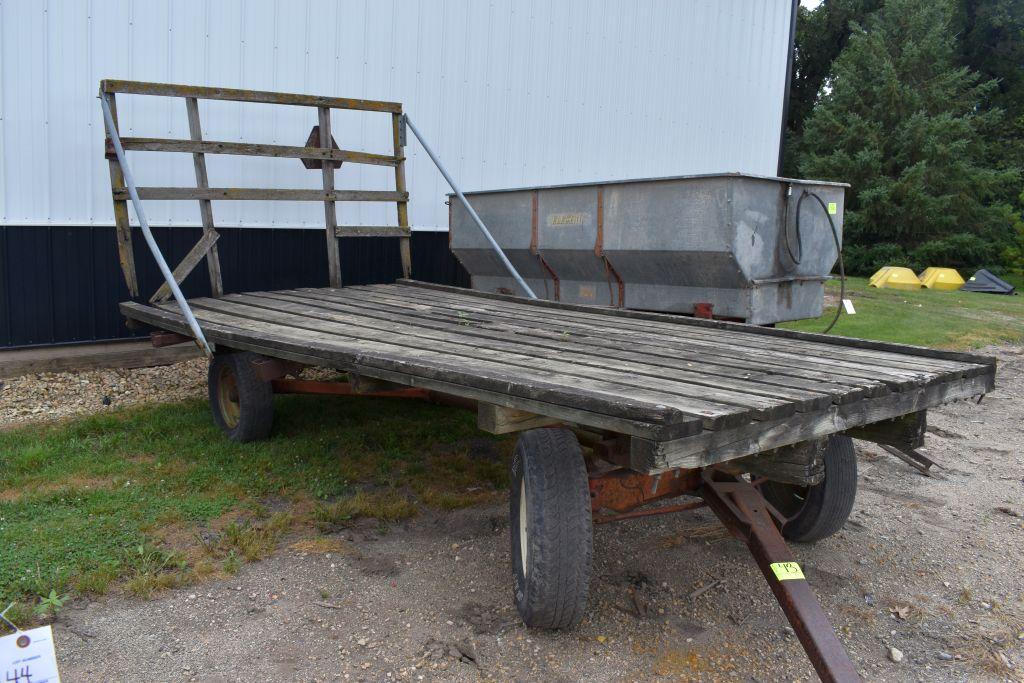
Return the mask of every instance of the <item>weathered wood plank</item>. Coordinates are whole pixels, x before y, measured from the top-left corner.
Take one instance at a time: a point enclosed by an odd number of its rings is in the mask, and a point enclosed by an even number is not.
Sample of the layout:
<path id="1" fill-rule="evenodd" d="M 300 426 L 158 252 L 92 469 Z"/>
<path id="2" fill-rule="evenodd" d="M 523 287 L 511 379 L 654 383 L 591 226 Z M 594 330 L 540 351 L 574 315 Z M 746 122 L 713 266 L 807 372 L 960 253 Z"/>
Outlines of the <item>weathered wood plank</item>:
<path id="1" fill-rule="evenodd" d="M 844 431 L 867 424 L 890 419 L 957 400 L 971 398 L 991 391 L 994 386 L 994 376 L 990 374 L 943 383 L 841 406 L 834 406 L 824 411 L 713 432 L 707 431 L 695 436 L 665 442 L 637 439 L 631 440 L 631 460 L 633 467 L 641 471 L 652 472 L 681 467 L 700 467 Z"/>
<path id="2" fill-rule="evenodd" d="M 100 86 L 102 92 L 175 97 L 191 97 L 203 99 L 294 105 L 383 112 L 401 112 L 401 104 L 392 102 L 308 95 L 291 93 L 172 84 L 109 79 L 103 79 Z"/>
<path id="3" fill-rule="evenodd" d="M 199 241 L 198 241 L 172 272 L 175 282 L 180 285 L 213 246 L 219 238 L 219 234 L 215 231 L 204 232 Z M 150 299 L 150 303 L 158 303 L 169 299 L 172 295 L 169 284 L 165 281 Z"/>
<path id="4" fill-rule="evenodd" d="M 916 361 L 903 356 L 889 355 L 866 352 L 879 357 L 869 356 L 856 349 L 849 350 L 784 340 L 780 343 L 774 341 L 766 343 L 763 338 L 682 328 L 674 329 L 634 327 L 628 324 L 603 324 L 602 316 L 582 318 L 529 308 L 506 308 L 501 304 L 493 306 L 443 299 L 439 302 L 465 314 L 469 312 L 490 318 L 501 317 L 517 322 L 530 321 L 549 329 L 574 330 L 586 334 L 597 334 L 610 339 L 640 341 L 672 348 L 682 345 L 706 344 L 712 347 L 712 351 L 727 351 L 730 355 L 738 353 L 759 354 L 771 354 L 792 363 L 799 363 L 808 357 L 827 358 L 827 363 L 848 370 L 854 370 L 866 377 L 878 377 L 900 388 L 937 381 L 940 372 L 953 369 L 966 375 L 983 367 L 936 360 L 933 367 L 928 360 Z M 400 298 L 375 286 L 371 286 L 364 289 L 375 290 L 378 296 L 390 297 L 393 302 Z M 418 300 L 435 306 L 440 303 L 428 297 Z"/>
<path id="5" fill-rule="evenodd" d="M 680 325 L 743 332 L 781 338 L 801 340 L 854 348 L 872 349 L 913 356 L 955 361 L 994 367 L 996 363 L 995 357 L 976 354 L 941 350 L 925 347 L 811 333 L 721 321 L 619 309 L 606 309 L 608 314 L 622 318 L 657 321 Z M 543 300 L 532 300 L 519 297 L 411 280 L 401 280 L 396 284 L 459 293 L 488 299 L 514 301 L 527 305 L 540 306 L 561 310 L 574 310 L 586 312 L 593 312 L 601 310 L 596 307 Z"/>
<path id="6" fill-rule="evenodd" d="M 410 232 L 408 227 L 394 226 L 337 226 L 335 235 L 340 238 L 351 237 L 363 237 L 367 236 L 376 237 L 408 237 Z"/>
<path id="7" fill-rule="evenodd" d="M 580 337 L 552 335 L 530 337 L 526 341 L 535 346 L 577 354 L 595 355 L 603 359 L 610 356 L 641 362 L 654 367 L 690 370 L 696 368 L 712 377 L 720 376 L 754 380 L 769 385 L 819 391 L 851 401 L 865 395 L 878 396 L 890 393 L 885 384 L 876 380 L 836 375 L 833 370 L 828 373 L 772 363 L 759 359 L 744 361 L 733 356 L 720 358 L 680 347 L 671 350 L 611 342 L 600 344 L 580 342 Z M 373 300 L 367 300 L 354 293 L 354 288 L 347 288 L 343 291 L 308 289 L 253 293 L 259 296 L 319 304 L 374 318 L 403 321 L 433 329 L 443 329 L 457 323 L 460 333 L 490 339 L 520 339 L 513 327 L 481 326 L 468 319 L 451 319 L 437 314 L 431 307 L 407 302 L 384 309 Z"/>
<path id="8" fill-rule="evenodd" d="M 339 247 L 335 233 L 337 229 L 337 218 L 336 205 L 333 200 L 325 200 L 324 204 L 325 216 L 325 234 L 329 280 L 331 287 L 342 287 L 342 280 Z M 320 146 L 328 150 L 332 148 L 331 119 L 331 110 L 326 107 L 319 107 L 318 113 L 320 140 Z M 321 164 L 324 195 L 329 197 L 334 191 L 334 165 L 325 163 Z"/>
<path id="9" fill-rule="evenodd" d="M 438 391 L 559 417 L 571 413 L 586 417 L 590 426 L 613 429 L 658 439 L 700 432 L 704 421 L 662 404 L 623 397 L 616 389 L 596 391 L 588 387 L 567 387 L 550 382 L 550 375 L 538 372 L 516 373 L 515 378 L 499 365 L 478 362 L 471 366 L 452 363 L 444 354 L 404 349 L 397 351 L 392 345 L 357 340 L 343 341 L 337 336 L 308 331 L 296 339 L 286 326 L 248 321 L 208 311 L 202 311 L 202 328 L 207 338 L 226 347 L 255 350 L 286 359 L 344 369 L 356 369 L 359 373 L 412 386 L 446 385 Z M 120 306 L 123 315 L 150 325 L 187 334 L 188 328 L 180 313 L 124 301 Z M 542 403 L 568 408 L 561 412 L 542 411 Z M 314 342 L 321 347 L 313 350 Z"/>
<path id="10" fill-rule="evenodd" d="M 708 375 L 691 369 L 681 370 L 626 361 L 613 357 L 581 353 L 570 343 L 536 345 L 496 334 L 485 336 L 487 349 L 577 365 L 581 373 L 606 370 L 621 372 L 624 376 L 620 381 L 632 381 L 639 385 L 652 381 L 668 380 L 682 384 L 713 399 L 715 390 L 726 389 L 749 395 L 785 401 L 792 404 L 798 410 L 815 410 L 823 408 L 834 401 L 831 393 L 765 385 L 745 379 Z M 231 295 L 227 300 L 276 311 L 284 311 L 320 320 L 329 320 L 345 324 L 356 334 L 374 337 L 382 330 L 396 333 L 418 341 L 413 343 L 469 345 L 473 350 L 481 345 L 478 335 L 472 333 L 472 328 L 451 323 L 433 324 L 426 320 L 402 319 L 400 315 L 382 313 L 375 315 L 370 311 L 337 307 L 329 303 L 305 300 L 272 293 L 249 293 L 242 295 Z"/>
<path id="11" fill-rule="evenodd" d="M 544 310 L 526 306 L 519 302 L 490 302 L 484 307 L 458 294 L 448 293 L 437 295 L 431 292 L 423 292 L 418 296 L 410 295 L 418 300 L 429 301 L 444 300 L 455 306 L 472 306 L 490 313 L 504 312 L 519 317 L 525 316 L 557 322 L 565 320 L 600 325 L 604 328 L 634 334 L 642 333 L 667 341 L 700 338 L 726 342 L 734 345 L 764 348 L 768 344 L 771 349 L 783 352 L 794 350 L 805 356 L 808 351 L 818 351 L 832 359 L 843 359 L 867 365 L 878 364 L 890 369 L 897 368 L 912 371 L 935 372 L 939 370 L 968 370 L 964 363 L 942 359 L 909 357 L 882 351 L 854 348 L 837 348 L 822 345 L 816 342 L 803 342 L 782 338 L 766 340 L 762 337 L 747 335 L 738 335 L 720 330 L 669 324 L 657 321 L 633 320 L 622 321 L 602 314 L 599 310 L 587 312 Z M 383 289 L 377 285 L 366 288 L 390 296 L 395 296 L 393 289 Z"/>
<path id="12" fill-rule="evenodd" d="M 134 260 L 131 230 L 127 205 L 127 191 L 122 170 L 116 157 L 108 161 L 109 173 L 114 200 L 113 205 L 119 261 L 129 293 L 133 297 L 139 297 L 139 289 Z M 117 115 L 116 100 L 114 93 L 101 93 L 108 103 L 115 128 L 119 127 Z M 118 200 L 118 192 L 124 192 L 124 196 Z M 106 139 L 109 147 L 109 134 Z"/>
<path id="13" fill-rule="evenodd" d="M 402 159 L 391 156 L 349 150 L 329 149 L 310 147 L 219 141 L 198 141 L 158 138 L 136 137 L 126 137 L 121 140 L 125 150 L 167 152 L 198 153 L 324 160 L 393 167 L 399 163 Z"/>
<path id="14" fill-rule="evenodd" d="M 404 122 L 401 113 L 393 113 L 392 118 L 393 151 L 395 157 L 402 160 L 395 167 L 395 188 L 398 192 L 407 193 L 404 165 L 404 142 L 402 132 Z M 411 258 L 410 237 L 407 231 L 399 243 L 401 264 L 404 278 L 411 278 Z M 408 205 L 407 200 L 397 202 L 397 213 L 398 225 L 408 230 L 409 225 L 408 218 Z"/>
<path id="15" fill-rule="evenodd" d="M 235 324 L 241 327 L 251 322 L 289 327 L 291 335 L 302 338 L 314 332 L 321 340 L 363 344 L 386 344 L 394 351 L 433 359 L 442 358 L 468 366 L 481 363 L 501 367 L 511 375 L 533 376 L 538 370 L 546 380 L 567 387 L 592 385 L 595 389 L 614 392 L 626 397 L 669 406 L 683 413 L 703 418 L 705 428 L 715 429 L 725 425 L 778 416 L 794 412 L 796 403 L 717 388 L 688 386 L 648 376 L 639 383 L 630 375 L 593 367 L 583 369 L 568 362 L 550 360 L 482 347 L 456 335 L 446 335 L 440 348 L 436 344 L 428 346 L 421 340 L 380 328 L 366 328 L 355 322 L 338 323 L 308 315 L 251 306 L 243 301 L 244 295 L 233 295 L 224 300 L 198 299 L 189 301 L 198 319 L 203 319 L 207 310 L 236 318 Z"/>
<path id="16" fill-rule="evenodd" d="M 215 240 L 209 244 L 206 256 L 212 296 L 217 297 L 221 296 L 223 292 L 222 278 L 218 253 Z M 191 97 L 186 99 L 186 109 L 191 138 L 195 141 L 202 141 L 202 132 L 197 99 Z M 209 185 L 204 153 L 194 153 L 193 158 L 197 188 L 208 188 Z M 201 218 L 205 235 L 215 232 L 211 200 L 199 200 Z"/>
<path id="17" fill-rule="evenodd" d="M 354 201 L 391 202 L 408 199 L 407 194 L 392 191 L 334 190 L 329 192 L 322 190 L 291 189 L 235 188 L 194 188 L 172 187 L 138 187 L 140 200 L 195 200 L 199 199 L 218 200 L 237 200 L 248 201 L 257 200 L 280 201 Z M 113 192 L 115 200 L 123 200 L 129 197 L 126 189 L 115 188 Z"/>
<path id="18" fill-rule="evenodd" d="M 114 342 L 91 343 L 51 347 L 34 347 L 6 350 L 0 350 L 0 380 L 30 374 L 49 372 L 77 371 L 104 368 L 132 368 L 168 365 L 184 360 L 201 357 L 202 353 L 195 344 L 184 344 L 172 347 L 154 348 L 148 340 L 123 340 Z"/>
<path id="19" fill-rule="evenodd" d="M 367 394 L 398 389 L 403 387 L 403 385 L 392 382 L 371 377 L 365 377 L 351 370 L 348 374 L 349 382 L 354 392 L 361 394 Z"/>
<path id="20" fill-rule="evenodd" d="M 478 403 L 477 425 L 480 430 L 497 435 L 505 434 L 550 426 L 559 423 L 558 419 L 525 411 L 487 403 Z"/>
<path id="21" fill-rule="evenodd" d="M 867 364 L 837 358 L 830 352 L 824 360 L 814 354 L 792 352 L 759 346 L 733 343 L 732 335 L 723 338 L 709 339 L 697 336 L 681 340 L 656 334 L 638 334 L 628 330 L 604 327 L 599 320 L 593 323 L 576 323 L 556 317 L 552 318 L 536 312 L 525 313 L 494 310 L 476 305 L 463 304 L 452 306 L 444 301 L 436 302 L 424 298 L 419 305 L 432 307 L 438 315 L 457 316 L 467 325 L 497 324 L 500 329 L 509 329 L 526 336 L 574 338 L 582 344 L 607 345 L 609 341 L 629 345 L 650 353 L 676 354 L 681 346 L 697 349 L 703 354 L 724 359 L 740 356 L 770 364 L 781 364 L 816 369 L 824 373 L 832 372 L 865 379 L 882 381 L 893 389 L 903 390 L 938 380 L 939 374 Z M 406 301 L 401 295 L 396 296 L 378 291 L 374 292 L 371 287 L 346 289 L 340 296 L 355 297 L 384 298 L 396 305 Z"/>
<path id="22" fill-rule="evenodd" d="M 888 445 L 905 450 L 910 450 L 923 447 L 927 423 L 927 411 L 922 410 L 889 420 L 885 420 L 853 428 L 844 433 L 851 438 L 865 440 L 884 445 Z"/>

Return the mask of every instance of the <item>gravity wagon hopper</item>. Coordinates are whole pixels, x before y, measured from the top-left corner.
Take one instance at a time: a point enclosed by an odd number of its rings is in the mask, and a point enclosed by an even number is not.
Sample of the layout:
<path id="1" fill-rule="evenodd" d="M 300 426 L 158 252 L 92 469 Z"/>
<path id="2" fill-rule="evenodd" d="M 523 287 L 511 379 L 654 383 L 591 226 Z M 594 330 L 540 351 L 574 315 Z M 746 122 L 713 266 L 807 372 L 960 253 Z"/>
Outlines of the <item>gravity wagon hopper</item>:
<path id="1" fill-rule="evenodd" d="M 770 322 L 820 313 L 821 286 L 835 261 L 841 238 L 843 185 L 732 175 L 628 181 L 463 196 L 398 103 L 123 81 L 101 82 L 121 262 L 132 294 L 138 296 L 126 202 L 132 200 L 146 241 L 167 281 L 148 301 L 124 301 L 120 310 L 133 325 L 150 326 L 154 345 L 195 341 L 209 357 L 209 399 L 215 421 L 231 440 L 248 441 L 270 437 L 275 393 L 346 394 L 440 401 L 475 409 L 480 429 L 495 434 L 520 433 L 512 461 L 509 506 L 514 601 L 527 626 L 572 629 L 586 614 L 594 524 L 707 506 L 749 550 L 823 680 L 858 680 L 858 675 L 785 541 L 816 542 L 841 529 L 854 504 L 858 473 L 852 438 L 876 442 L 921 468 L 930 464 L 921 453 L 928 407 L 983 396 L 994 387 L 995 360 L 978 355 L 784 330 L 712 317 Z M 251 199 L 324 202 L 330 287 L 226 294 L 221 284 L 211 201 Z M 413 132 L 453 187 L 452 247 L 474 276 L 473 290 L 411 281 L 404 167 L 405 130 Z M 318 125 L 302 146 L 206 141 L 200 135 L 198 98 L 311 107 Z M 324 190 L 265 190 L 209 187 L 205 154 L 278 156 L 320 171 Z M 119 137 L 114 93 L 185 98 L 190 140 Z M 205 230 L 197 246 L 172 271 L 150 234 L 141 200 L 198 200 Z M 405 277 L 391 284 L 343 287 L 338 241 L 368 234 L 396 236 Z M 332 108 L 390 114 L 392 152 L 375 154 L 340 149 L 330 133 Z M 184 152 L 194 156 L 196 188 L 134 187 L 125 150 Z M 345 162 L 394 167 L 394 190 L 335 190 L 334 170 Z M 335 204 L 348 201 L 396 202 L 396 226 L 338 226 Z M 206 258 L 212 296 L 185 299 L 178 284 Z M 332 367 L 347 373 L 347 383 L 312 382 L 297 376 L 305 366 Z"/>

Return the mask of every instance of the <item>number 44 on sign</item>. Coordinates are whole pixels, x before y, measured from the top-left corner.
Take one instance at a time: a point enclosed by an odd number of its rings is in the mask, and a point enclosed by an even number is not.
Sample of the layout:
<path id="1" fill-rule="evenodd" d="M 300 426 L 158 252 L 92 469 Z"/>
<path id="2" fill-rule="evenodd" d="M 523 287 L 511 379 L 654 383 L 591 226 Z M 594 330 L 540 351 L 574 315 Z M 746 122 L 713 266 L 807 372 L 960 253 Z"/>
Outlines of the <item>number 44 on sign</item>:
<path id="1" fill-rule="evenodd" d="M 11 635 L 0 637 L 0 683 L 60 683 L 52 632 L 50 625 L 25 631 L 18 631 Z"/>

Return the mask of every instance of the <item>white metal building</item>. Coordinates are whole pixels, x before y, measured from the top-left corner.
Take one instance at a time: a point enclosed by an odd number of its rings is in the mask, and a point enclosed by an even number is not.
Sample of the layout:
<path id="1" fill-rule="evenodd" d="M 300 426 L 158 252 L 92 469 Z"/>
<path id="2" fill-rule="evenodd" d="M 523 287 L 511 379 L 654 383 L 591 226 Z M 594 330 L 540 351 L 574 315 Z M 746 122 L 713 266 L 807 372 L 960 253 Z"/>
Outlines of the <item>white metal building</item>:
<path id="1" fill-rule="evenodd" d="M 112 225 L 113 219 L 100 109 L 95 96 L 101 78 L 156 81 L 399 101 L 467 191 L 526 185 L 728 171 L 773 175 L 777 170 L 791 40 L 793 0 L 92 0 L 0 0 L 0 225 Z M 313 110 L 204 100 L 200 110 L 206 139 L 302 145 L 316 121 Z M 294 159 L 251 159 L 207 155 L 212 186 L 320 188 L 321 176 Z M 316 203 L 214 202 L 217 226 L 322 227 L 323 207 Z M 117 106 L 124 135 L 188 138 L 183 100 L 123 95 Z M 410 137 L 407 172 L 411 197 L 410 220 L 417 229 L 446 227 L 445 183 Z M 389 120 L 372 114 L 335 111 L 332 128 L 341 148 L 390 153 Z M 129 159 L 141 185 L 195 185 L 191 156 L 130 152 Z M 337 187 L 392 190 L 391 170 L 353 164 L 338 171 Z M 196 202 L 151 202 L 148 211 L 153 224 L 199 225 Z M 394 224 L 394 205 L 339 204 L 345 224 Z"/>

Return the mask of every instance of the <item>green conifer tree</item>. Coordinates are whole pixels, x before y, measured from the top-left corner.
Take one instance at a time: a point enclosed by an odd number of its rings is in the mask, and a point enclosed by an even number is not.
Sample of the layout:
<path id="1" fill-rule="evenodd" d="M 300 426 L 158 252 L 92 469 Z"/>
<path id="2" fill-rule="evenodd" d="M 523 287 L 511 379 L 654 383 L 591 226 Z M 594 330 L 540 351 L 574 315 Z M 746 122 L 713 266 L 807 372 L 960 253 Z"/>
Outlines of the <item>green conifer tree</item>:
<path id="1" fill-rule="evenodd" d="M 1016 241 L 1019 218 L 1013 208 L 996 200 L 1020 177 L 1015 168 L 994 168 L 988 162 L 990 133 L 1002 122 L 1002 110 L 981 107 L 996 86 L 995 81 L 985 81 L 965 67 L 957 66 L 954 36 L 951 29 L 952 6 L 948 0 L 887 0 L 882 9 L 868 17 L 863 27 L 856 25 L 847 45 L 835 62 L 833 74 L 806 123 L 801 147 L 800 170 L 804 177 L 844 181 L 853 184 L 846 201 L 845 246 L 851 271 L 863 273 L 887 262 L 902 260 L 909 265 L 971 266 L 992 264 Z M 949 261 L 944 263 L 919 263 L 924 257 Z"/>

